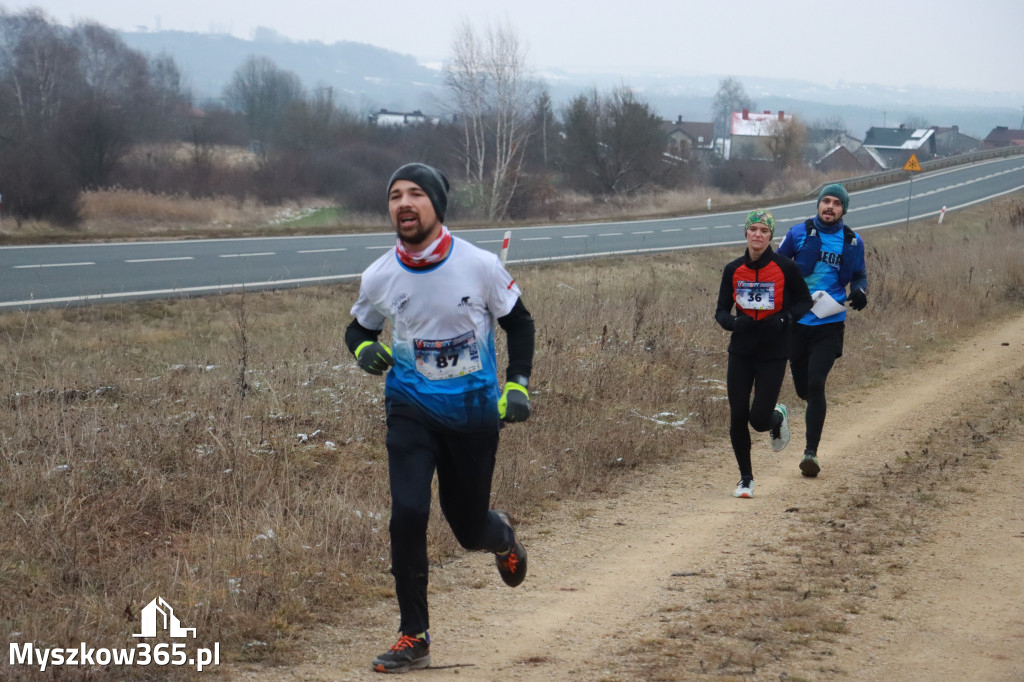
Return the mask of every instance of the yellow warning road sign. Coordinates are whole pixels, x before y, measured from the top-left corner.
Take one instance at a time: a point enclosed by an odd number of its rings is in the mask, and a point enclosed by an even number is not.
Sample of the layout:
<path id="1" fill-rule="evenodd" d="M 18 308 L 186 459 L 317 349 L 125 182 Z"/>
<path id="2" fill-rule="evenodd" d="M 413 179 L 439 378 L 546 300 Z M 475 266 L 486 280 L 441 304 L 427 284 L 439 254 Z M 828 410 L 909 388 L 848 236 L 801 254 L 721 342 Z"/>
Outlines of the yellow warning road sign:
<path id="1" fill-rule="evenodd" d="M 906 171 L 914 171 L 919 172 L 923 170 L 915 154 L 912 154 L 902 169 Z"/>

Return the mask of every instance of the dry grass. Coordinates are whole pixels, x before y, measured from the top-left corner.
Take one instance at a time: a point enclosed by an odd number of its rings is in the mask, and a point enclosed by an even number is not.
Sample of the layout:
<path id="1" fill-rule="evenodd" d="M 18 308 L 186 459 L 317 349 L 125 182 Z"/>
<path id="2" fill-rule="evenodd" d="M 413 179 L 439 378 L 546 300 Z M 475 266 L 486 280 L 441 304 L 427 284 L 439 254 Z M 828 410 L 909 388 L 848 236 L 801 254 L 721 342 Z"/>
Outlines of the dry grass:
<path id="1" fill-rule="evenodd" d="M 218 642 L 229 659 L 287 660 L 294 629 L 341 614 L 352 604 L 388 597 L 392 589 L 388 566 L 386 466 L 380 380 L 358 372 L 341 340 L 355 285 L 0 315 L 0 500 L 0 616 L 8 640 L 54 645 L 131 646 L 140 607 L 159 595 L 175 606 L 184 623 L 198 628 L 200 646 Z M 564 497 L 612 494 L 623 477 L 726 434 L 727 408 L 723 398 L 725 336 L 712 321 L 721 268 L 735 248 L 526 268 L 515 271 L 538 325 L 533 417 L 528 428 L 507 430 L 495 482 L 495 497 L 523 518 Z M 846 337 L 859 362 L 838 364 L 829 385 L 842 387 L 870 381 L 888 366 L 911 362 L 920 350 L 1019 304 L 1024 265 L 1019 249 L 1004 249 L 1021 234 L 1005 219 L 1020 203 L 1004 202 L 951 215 L 940 228 L 932 224 L 869 233 L 872 308 Z M 764 619 L 784 624 L 783 632 L 824 640 L 842 628 L 842 618 L 811 613 L 792 596 L 827 591 L 840 572 L 820 571 L 821 579 L 780 580 L 768 565 L 761 571 Z M 830 530 L 812 522 L 770 552 L 819 564 L 830 554 L 800 550 Z M 730 671 L 758 665 L 748 652 L 758 629 L 745 626 L 713 664 Z M 431 523 L 430 548 L 435 561 L 459 550 L 443 523 Z M 879 508 L 871 487 L 857 493 L 864 504 L 842 513 L 867 513 Z M 850 537 L 840 541 L 883 554 L 886 547 Z M 867 559 L 846 569 L 868 576 L 874 569 Z M 848 608 L 855 608 L 864 585 L 858 577 Z M 893 529 L 896 517 L 883 515 L 876 522 Z M 143 675 L 140 668 L 110 675 Z M 719 621 L 691 627 L 723 627 Z"/>

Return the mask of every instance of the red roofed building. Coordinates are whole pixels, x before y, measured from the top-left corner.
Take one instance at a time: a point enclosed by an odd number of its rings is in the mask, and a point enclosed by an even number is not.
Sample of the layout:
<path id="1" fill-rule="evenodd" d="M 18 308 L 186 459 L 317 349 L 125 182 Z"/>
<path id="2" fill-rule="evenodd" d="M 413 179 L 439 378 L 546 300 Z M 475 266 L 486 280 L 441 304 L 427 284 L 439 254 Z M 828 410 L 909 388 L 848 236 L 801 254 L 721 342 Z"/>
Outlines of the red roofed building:
<path id="1" fill-rule="evenodd" d="M 782 111 L 775 113 L 768 111 L 758 114 L 745 109 L 740 112 L 732 112 L 730 127 L 730 135 L 724 155 L 724 159 L 743 159 L 774 160 L 769 146 L 769 142 L 779 125 L 791 122 L 793 117 Z"/>

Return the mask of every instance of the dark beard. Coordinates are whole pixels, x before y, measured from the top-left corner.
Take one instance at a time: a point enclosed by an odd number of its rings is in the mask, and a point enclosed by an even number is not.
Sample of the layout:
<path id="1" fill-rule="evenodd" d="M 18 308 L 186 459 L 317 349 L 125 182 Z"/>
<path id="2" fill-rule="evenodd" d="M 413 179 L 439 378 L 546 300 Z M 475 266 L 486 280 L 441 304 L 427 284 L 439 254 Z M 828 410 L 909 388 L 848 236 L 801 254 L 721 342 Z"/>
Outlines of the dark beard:
<path id="1" fill-rule="evenodd" d="M 414 232 L 404 234 L 398 224 L 395 225 L 396 235 L 401 242 L 408 247 L 417 248 L 425 245 L 430 237 L 432 232 L 436 228 L 436 223 L 429 225 L 425 224 L 422 220 L 419 220 L 419 224 Z"/>
<path id="2" fill-rule="evenodd" d="M 421 225 L 412 235 L 405 236 L 400 231 L 396 231 L 399 240 L 407 246 L 412 247 L 423 246 L 430 235 L 430 229 Z"/>
<path id="3" fill-rule="evenodd" d="M 822 224 L 829 226 L 837 225 L 843 220 L 841 215 L 837 217 L 827 218 L 819 215 L 819 219 Z"/>

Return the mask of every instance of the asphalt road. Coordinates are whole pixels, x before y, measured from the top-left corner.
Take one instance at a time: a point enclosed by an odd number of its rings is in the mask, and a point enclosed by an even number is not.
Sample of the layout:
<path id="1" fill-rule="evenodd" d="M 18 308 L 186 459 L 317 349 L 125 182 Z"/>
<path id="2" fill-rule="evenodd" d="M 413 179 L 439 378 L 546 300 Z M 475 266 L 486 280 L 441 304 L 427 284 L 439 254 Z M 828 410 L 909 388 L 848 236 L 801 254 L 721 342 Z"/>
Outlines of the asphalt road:
<path id="1" fill-rule="evenodd" d="M 89 303 L 176 297 L 321 284 L 358 278 L 365 267 L 395 243 L 393 232 L 371 234 L 0 247 L 0 310 L 79 305 Z M 509 264 L 530 263 L 646 253 L 740 243 L 746 211 L 629 222 L 538 226 L 513 228 L 508 257 Z M 1024 159 L 1020 156 L 914 175 L 911 181 L 852 193 L 847 223 L 857 231 L 900 224 L 950 212 L 1024 188 Z M 789 226 L 815 214 L 814 200 L 768 207 L 776 217 L 779 238 Z M 499 251 L 506 228 L 452 231 L 484 248 Z"/>

